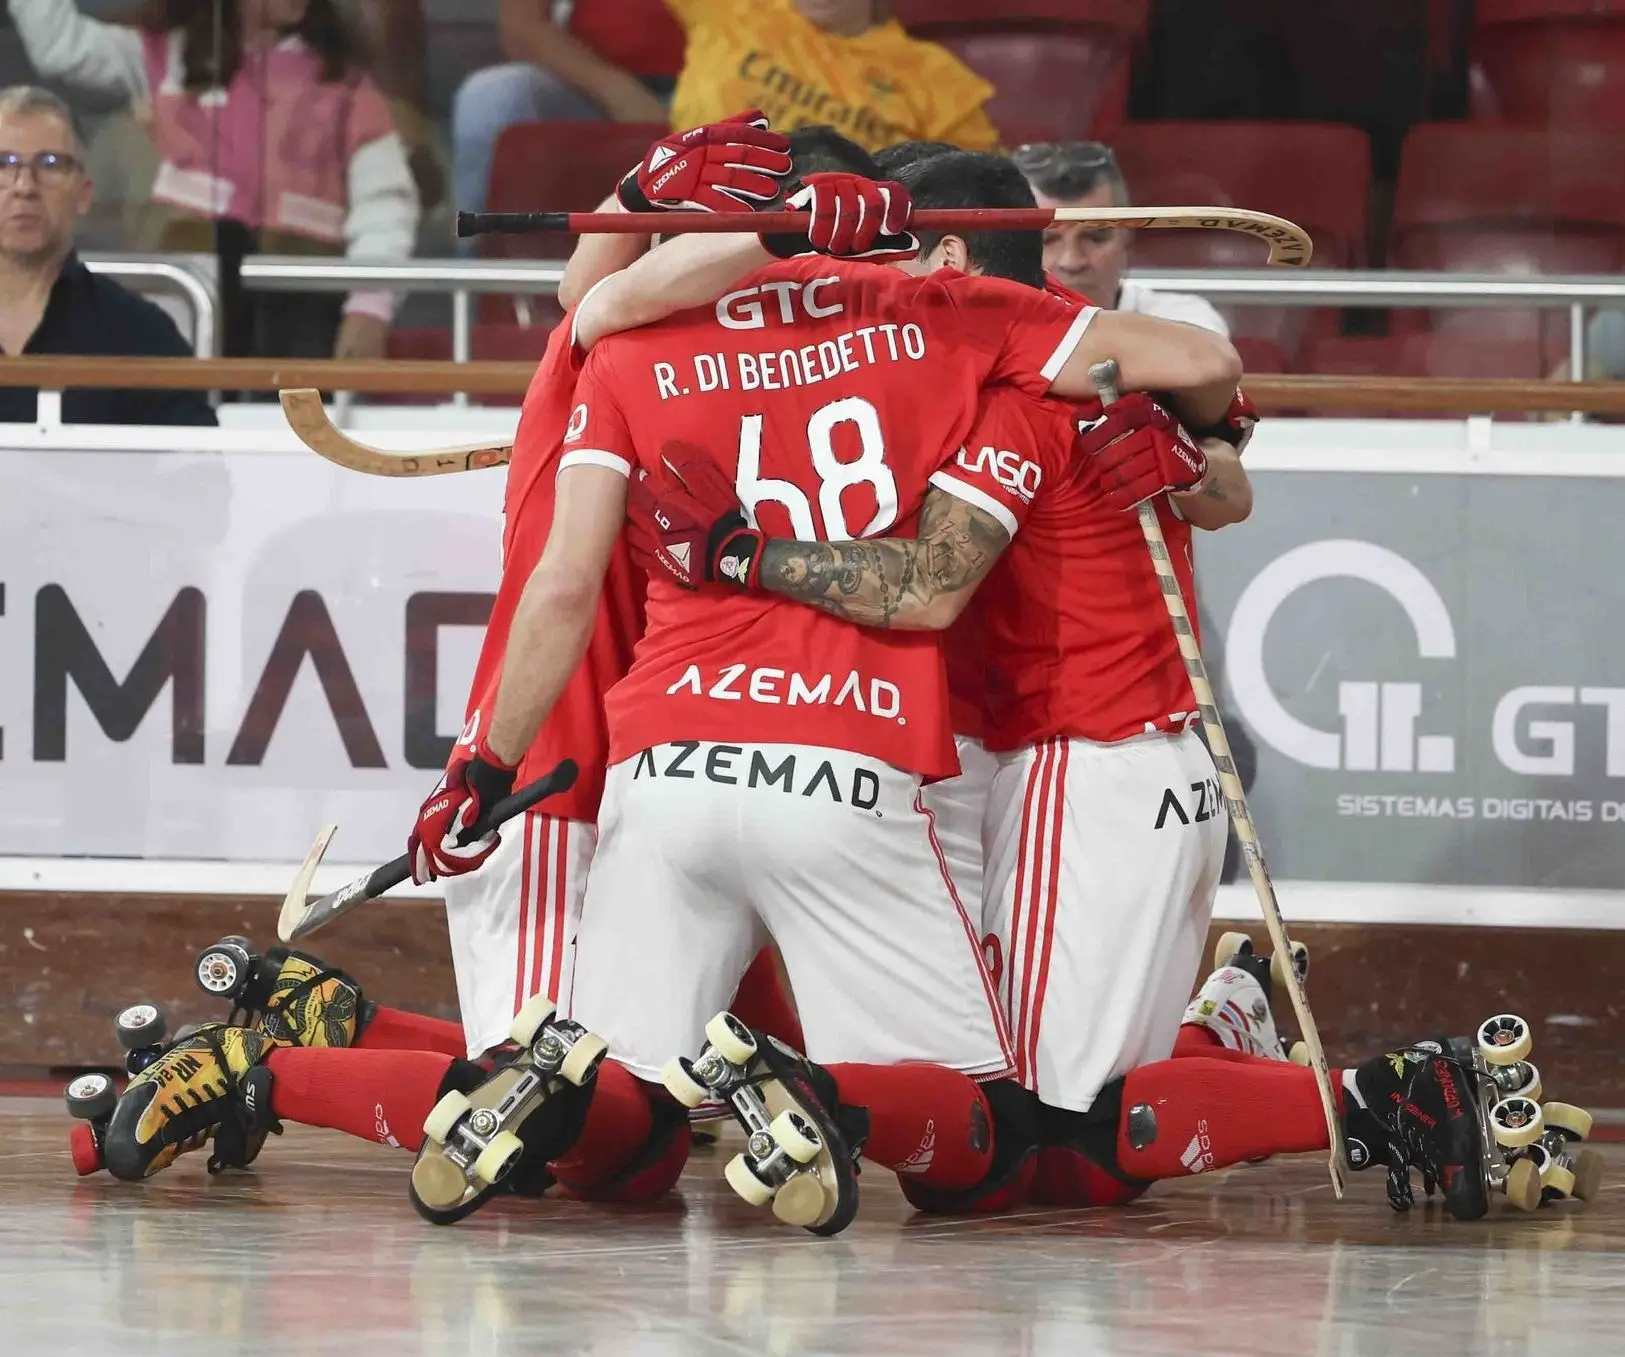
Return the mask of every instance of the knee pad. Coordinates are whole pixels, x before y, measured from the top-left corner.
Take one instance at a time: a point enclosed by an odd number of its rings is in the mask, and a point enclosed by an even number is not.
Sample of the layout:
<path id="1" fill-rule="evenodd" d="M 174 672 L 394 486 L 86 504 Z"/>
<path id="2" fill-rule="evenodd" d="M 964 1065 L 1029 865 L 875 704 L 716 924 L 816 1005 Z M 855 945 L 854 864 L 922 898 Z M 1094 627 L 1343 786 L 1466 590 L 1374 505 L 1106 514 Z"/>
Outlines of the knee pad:
<path id="1" fill-rule="evenodd" d="M 1035 1158 L 1028 1198 L 1033 1204 L 1060 1207 L 1100 1207 L 1123 1206 L 1137 1199 L 1145 1190 L 1145 1184 L 1130 1184 L 1109 1173 L 1078 1150 L 1053 1146 L 1040 1149 Z"/>
<path id="2" fill-rule="evenodd" d="M 1033 1157 L 1040 1143 L 1040 1103 L 1035 1095 L 1011 1078 L 985 1082 L 978 1086 L 989 1111 L 993 1141 L 993 1154 L 986 1174 L 978 1184 L 956 1192 L 946 1192 L 926 1186 L 899 1174 L 899 1182 L 905 1198 L 918 1210 L 941 1214 L 984 1213 L 1008 1208 L 1019 1200 L 1031 1175 Z"/>
<path id="3" fill-rule="evenodd" d="M 1040 1136 L 1044 1146 L 1073 1151 L 1088 1160 L 1109 1178 L 1138 1195 L 1149 1186 L 1149 1182 L 1126 1173 L 1120 1166 L 1117 1146 L 1120 1126 L 1125 1128 L 1134 1148 L 1144 1148 L 1156 1139 L 1157 1130 L 1155 1112 L 1148 1104 L 1129 1108 L 1125 1127 L 1122 1103 L 1125 1080 L 1118 1078 L 1105 1085 L 1086 1113 L 1040 1104 Z"/>
<path id="4" fill-rule="evenodd" d="M 348 1047 L 354 1044 L 376 1007 L 365 1000 L 359 984 L 346 973 L 302 952 L 276 947 L 258 963 L 255 986 L 237 1002 L 256 1016 L 255 1025 L 273 1040 L 290 1045 L 308 1047 Z"/>
<path id="5" fill-rule="evenodd" d="M 676 1184 L 686 1164 L 692 1143 L 687 1111 L 667 1097 L 659 1096 L 650 1099 L 653 1122 L 649 1134 L 627 1162 L 605 1181 L 593 1184 L 558 1180 L 564 1196 L 583 1201 L 627 1203 L 649 1201 L 670 1191 Z"/>

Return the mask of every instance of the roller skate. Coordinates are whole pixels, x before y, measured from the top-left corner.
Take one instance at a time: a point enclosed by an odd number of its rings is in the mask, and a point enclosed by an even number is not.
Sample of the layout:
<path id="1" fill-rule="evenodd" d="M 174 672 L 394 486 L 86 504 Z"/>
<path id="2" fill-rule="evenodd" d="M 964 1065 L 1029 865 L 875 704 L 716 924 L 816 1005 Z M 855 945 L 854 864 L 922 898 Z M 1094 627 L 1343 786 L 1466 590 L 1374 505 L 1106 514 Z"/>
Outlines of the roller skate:
<path id="1" fill-rule="evenodd" d="M 310 955 L 280 946 L 259 956 L 248 939 L 234 934 L 202 950 L 197 957 L 193 974 L 205 994 L 228 1000 L 233 1006 L 227 1024 L 256 1027 L 280 1043 L 304 1047 L 347 1047 L 352 1045 L 370 1018 L 375 1006 L 365 1001 L 359 985 L 346 973 Z"/>
<path id="2" fill-rule="evenodd" d="M 500 1190 L 507 1190 L 515 1178 L 560 1156 L 574 1141 L 584 1121 L 595 1076 L 607 1050 L 605 1042 L 576 1023 L 554 1017 L 553 1001 L 541 994 L 523 1005 L 508 1033 L 519 1049 L 503 1059 L 472 1092 L 448 1091 L 432 1109 L 424 1125 L 425 1138 L 411 1173 L 409 1195 L 417 1212 L 432 1223 L 448 1224 L 464 1218 Z"/>
<path id="3" fill-rule="evenodd" d="M 747 1148 L 726 1165 L 724 1178 L 739 1196 L 755 1207 L 770 1204 L 777 1218 L 820 1235 L 836 1235 L 852 1221 L 858 1205 L 857 1162 L 866 1130 L 847 1109 L 839 1109 L 833 1080 L 826 1071 L 764 1033 L 752 1031 L 726 1011 L 705 1025 L 706 1045 L 696 1060 L 677 1056 L 661 1070 L 664 1086 L 681 1105 L 694 1109 L 710 1098 L 725 1101 L 748 1135 Z"/>
<path id="4" fill-rule="evenodd" d="M 1213 954 L 1214 969 L 1184 1013 L 1182 1023 L 1203 1026 L 1212 1031 L 1225 1048 L 1268 1059 L 1308 1063 L 1301 1043 L 1295 1043 L 1290 1056 L 1279 1035 L 1270 1009 L 1275 986 L 1286 982 L 1279 959 L 1257 953 L 1250 938 L 1242 932 L 1228 932 L 1222 935 Z M 1303 943 L 1294 943 L 1292 949 L 1293 965 L 1301 984 L 1308 974 L 1308 949 Z"/>

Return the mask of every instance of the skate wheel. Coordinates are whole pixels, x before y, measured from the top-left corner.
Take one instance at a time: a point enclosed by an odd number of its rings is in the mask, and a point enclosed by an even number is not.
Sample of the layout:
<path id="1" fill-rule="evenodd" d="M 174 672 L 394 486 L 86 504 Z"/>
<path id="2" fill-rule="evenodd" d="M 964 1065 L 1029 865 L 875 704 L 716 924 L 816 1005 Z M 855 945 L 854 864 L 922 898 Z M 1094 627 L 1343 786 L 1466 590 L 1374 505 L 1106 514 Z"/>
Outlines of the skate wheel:
<path id="1" fill-rule="evenodd" d="M 790 1224 L 808 1228 L 816 1226 L 824 1216 L 827 1204 L 823 1187 L 811 1172 L 797 1175 L 780 1188 L 773 1201 L 773 1211 L 776 1217 Z"/>
<path id="2" fill-rule="evenodd" d="M 1601 1153 L 1587 1148 L 1574 1157 L 1574 1184 L 1572 1195 L 1576 1200 L 1591 1201 L 1601 1190 L 1605 1161 Z"/>
<path id="3" fill-rule="evenodd" d="M 1478 1035 L 1479 1051 L 1490 1066 L 1506 1066 L 1525 1060 L 1532 1051 L 1532 1035 L 1526 1022 L 1515 1014 L 1500 1014 L 1481 1024 Z"/>
<path id="4" fill-rule="evenodd" d="M 411 1178 L 412 1191 L 423 1206 L 436 1211 L 442 1211 L 458 1205 L 465 1195 L 468 1185 L 462 1172 L 450 1161 L 436 1154 L 429 1154 L 417 1160 L 412 1169 Z"/>
<path id="5" fill-rule="evenodd" d="M 166 1023 L 162 1010 L 155 1005 L 143 1003 L 124 1008 L 115 1018 L 115 1035 L 122 1049 L 128 1052 L 147 1046 L 155 1046 L 162 1042 L 166 1033 Z"/>
<path id="6" fill-rule="evenodd" d="M 1520 1062 L 1516 1065 L 1496 1067 L 1498 1072 L 1512 1077 L 1513 1083 L 1504 1083 L 1498 1078 L 1496 1082 L 1498 1091 L 1502 1097 L 1518 1096 L 1539 1102 L 1543 1091 L 1543 1084 L 1537 1067 L 1528 1062 Z"/>
<path id="7" fill-rule="evenodd" d="M 1555 1194 L 1557 1200 L 1573 1196 L 1576 1181 L 1574 1173 L 1564 1166 L 1553 1162 L 1541 1177 L 1543 1191 Z"/>
<path id="8" fill-rule="evenodd" d="M 1293 942 L 1291 946 L 1291 953 L 1294 969 L 1300 982 L 1306 982 L 1309 970 L 1310 954 L 1307 944 L 1300 942 Z"/>
<path id="9" fill-rule="evenodd" d="M 1253 950 L 1251 939 L 1246 933 L 1235 931 L 1227 931 L 1220 936 L 1213 953 L 1213 969 L 1217 970 L 1228 966 L 1235 955 L 1250 955 Z"/>
<path id="10" fill-rule="evenodd" d="M 1492 1135 L 1497 1144 L 1506 1148 L 1519 1148 L 1533 1144 L 1539 1140 L 1545 1126 L 1540 1105 L 1527 1098 L 1512 1097 L 1499 1100 L 1489 1111 Z"/>
<path id="11" fill-rule="evenodd" d="M 83 1121 L 94 1121 L 111 1114 L 116 1107 L 117 1097 L 112 1080 L 105 1074 L 94 1073 L 81 1076 L 70 1082 L 65 1089 L 65 1100 L 69 1114 Z"/>
<path id="12" fill-rule="evenodd" d="M 747 1066 L 756 1055 L 757 1045 L 754 1037 L 746 1026 L 730 1013 L 724 1012 L 716 1015 L 705 1025 L 704 1034 L 707 1040 L 727 1062 L 737 1066 Z"/>
<path id="13" fill-rule="evenodd" d="M 759 1207 L 768 1203 L 775 1195 L 773 1187 L 762 1181 L 747 1156 L 741 1153 L 734 1156 L 725 1167 L 724 1174 L 725 1180 L 735 1193 L 750 1205 Z"/>
<path id="14" fill-rule="evenodd" d="M 78 1122 L 69 1132 L 70 1153 L 77 1176 L 88 1176 L 99 1171 L 104 1167 L 101 1148 L 94 1128 L 90 1123 Z"/>
<path id="15" fill-rule="evenodd" d="M 423 1128 L 424 1137 L 443 1146 L 448 1142 L 457 1123 L 471 1108 L 470 1100 L 464 1093 L 454 1090 L 448 1092 L 434 1105 L 425 1121 Z"/>
<path id="16" fill-rule="evenodd" d="M 591 1033 L 587 1033 L 577 1040 L 567 1053 L 559 1068 L 559 1077 L 576 1086 L 583 1086 L 592 1079 L 607 1052 L 607 1043 L 601 1038 Z"/>
<path id="17" fill-rule="evenodd" d="M 1540 1206 L 1541 1192 L 1541 1175 L 1533 1160 L 1525 1158 L 1517 1160 L 1511 1167 L 1506 1182 L 1506 1193 L 1509 1204 L 1519 1210 L 1534 1211 Z"/>
<path id="18" fill-rule="evenodd" d="M 235 998 L 247 983 L 251 972 L 252 956 L 244 938 L 230 937 L 212 945 L 199 954 L 195 968 L 195 978 L 200 988 L 207 994 L 218 997 Z"/>
<path id="19" fill-rule="evenodd" d="M 1305 1042 L 1300 1040 L 1293 1043 L 1288 1054 L 1289 1061 L 1294 1064 L 1307 1067 L 1310 1063 L 1309 1051 Z"/>
<path id="20" fill-rule="evenodd" d="M 534 1042 L 543 1025 L 555 1014 L 556 1007 L 552 999 L 544 994 L 538 994 L 527 1001 L 517 1012 L 509 1028 L 509 1036 L 518 1046 L 529 1047 Z"/>
<path id="21" fill-rule="evenodd" d="M 661 1080 L 667 1091 L 683 1106 L 691 1110 L 698 1108 L 713 1096 L 710 1088 L 694 1077 L 690 1062 L 681 1057 L 675 1057 L 665 1063 L 661 1071 Z"/>
<path id="22" fill-rule="evenodd" d="M 1545 1127 L 1560 1133 L 1565 1140 L 1576 1142 L 1583 1141 L 1589 1137 L 1593 1124 L 1593 1115 L 1584 1109 L 1568 1104 L 1554 1101 L 1543 1104 L 1542 1111 Z"/>
<path id="23" fill-rule="evenodd" d="M 769 1127 L 769 1134 L 778 1146 L 794 1161 L 801 1164 L 811 1163 L 822 1150 L 822 1142 L 816 1127 L 800 1114 L 787 1108 L 775 1117 Z"/>
<path id="24" fill-rule="evenodd" d="M 480 1182 L 488 1185 L 497 1183 L 517 1162 L 524 1152 L 524 1144 L 515 1133 L 506 1130 L 496 1132 L 488 1145 L 473 1162 L 472 1173 Z"/>

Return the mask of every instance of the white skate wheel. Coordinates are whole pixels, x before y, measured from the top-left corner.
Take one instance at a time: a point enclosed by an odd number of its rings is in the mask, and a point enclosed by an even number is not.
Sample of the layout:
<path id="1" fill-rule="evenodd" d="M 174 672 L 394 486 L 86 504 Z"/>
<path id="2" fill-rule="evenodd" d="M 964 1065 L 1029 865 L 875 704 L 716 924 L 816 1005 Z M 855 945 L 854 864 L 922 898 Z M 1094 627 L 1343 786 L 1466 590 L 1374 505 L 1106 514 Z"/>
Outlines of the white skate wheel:
<path id="1" fill-rule="evenodd" d="M 111 1114 L 117 1103 L 117 1096 L 110 1078 L 103 1074 L 94 1073 L 81 1076 L 70 1082 L 65 1089 L 65 1100 L 69 1114 L 81 1120 L 94 1121 Z"/>
<path id="2" fill-rule="evenodd" d="M 820 1224 L 825 1217 L 829 1206 L 822 1184 L 813 1172 L 804 1172 L 791 1179 L 780 1188 L 773 1201 L 773 1215 L 787 1223 L 809 1229 Z"/>
<path id="3" fill-rule="evenodd" d="M 542 1027 L 555 1013 L 555 1005 L 552 999 L 544 994 L 538 994 L 527 1001 L 516 1014 L 509 1028 L 510 1039 L 522 1047 L 530 1047 Z"/>
<path id="4" fill-rule="evenodd" d="M 1527 1098 L 1513 1097 L 1503 1099 L 1493 1105 L 1489 1112 L 1492 1135 L 1496 1143 L 1505 1148 L 1520 1148 L 1534 1143 L 1539 1140 L 1545 1126 L 1540 1105 Z"/>
<path id="5" fill-rule="evenodd" d="M 693 1076 L 689 1062 L 680 1057 L 674 1057 L 665 1063 L 661 1071 L 661 1081 L 665 1088 L 678 1103 L 691 1110 L 698 1108 L 713 1096 L 711 1089 Z"/>
<path id="6" fill-rule="evenodd" d="M 1546 1128 L 1559 1132 L 1565 1140 L 1577 1142 L 1588 1138 L 1593 1126 L 1593 1115 L 1584 1109 L 1568 1104 L 1554 1101 L 1543 1104 L 1542 1111 Z"/>
<path id="7" fill-rule="evenodd" d="M 1213 969 L 1218 970 L 1227 966 L 1233 957 L 1239 954 L 1247 955 L 1252 953 L 1252 941 L 1246 933 L 1234 931 L 1227 931 L 1220 936 L 1213 953 Z"/>
<path id="8" fill-rule="evenodd" d="M 747 1066 L 757 1053 L 756 1041 L 746 1026 L 730 1013 L 724 1012 L 716 1015 L 705 1025 L 704 1034 L 706 1039 L 727 1062 L 740 1067 Z"/>
<path id="9" fill-rule="evenodd" d="M 808 1164 L 817 1157 L 822 1147 L 822 1143 L 816 1127 L 799 1113 L 787 1108 L 775 1117 L 769 1127 L 769 1134 L 791 1159 L 800 1164 Z"/>
<path id="10" fill-rule="evenodd" d="M 1576 1182 L 1575 1174 L 1567 1168 L 1554 1162 L 1541 1177 L 1543 1191 L 1555 1192 L 1562 1198 L 1573 1197 Z"/>
<path id="11" fill-rule="evenodd" d="M 1543 1143 L 1536 1143 L 1525 1148 L 1518 1157 L 1531 1159 L 1544 1180 L 1549 1170 L 1555 1161 L 1550 1152 Z"/>
<path id="12" fill-rule="evenodd" d="M 1535 1211 L 1540 1204 L 1541 1190 L 1541 1175 L 1534 1162 L 1528 1159 L 1520 1159 L 1511 1166 L 1505 1185 L 1508 1203 L 1517 1209 L 1525 1211 Z"/>
<path id="13" fill-rule="evenodd" d="M 724 1174 L 725 1180 L 738 1196 L 752 1206 L 760 1207 L 772 1200 L 775 1194 L 773 1187 L 761 1180 L 745 1154 L 736 1154 L 725 1167 Z"/>
<path id="14" fill-rule="evenodd" d="M 1481 1025 L 1478 1035 L 1479 1050 L 1486 1062 L 1493 1066 L 1511 1065 L 1527 1059 L 1532 1050 L 1532 1035 L 1527 1023 L 1518 1015 L 1502 1014 L 1491 1018 Z"/>
<path id="15" fill-rule="evenodd" d="M 462 1172 L 450 1161 L 436 1154 L 431 1154 L 416 1160 L 411 1173 L 411 1185 L 420 1202 L 431 1209 L 443 1211 L 459 1205 L 466 1193 L 468 1185 Z"/>
<path id="16" fill-rule="evenodd" d="M 1574 1157 L 1574 1186 L 1572 1194 L 1576 1200 L 1591 1201 L 1601 1189 L 1605 1161 L 1600 1152 L 1587 1148 Z"/>
<path id="17" fill-rule="evenodd" d="M 165 1036 L 166 1024 L 162 1011 L 155 1005 L 143 1003 L 130 1006 L 121 1011 L 115 1019 L 115 1035 L 122 1049 L 129 1051 L 159 1044 Z"/>
<path id="18" fill-rule="evenodd" d="M 1293 1043 L 1288 1053 L 1288 1060 L 1293 1064 L 1307 1067 L 1310 1063 L 1309 1051 L 1305 1042 L 1300 1040 Z"/>
<path id="19" fill-rule="evenodd" d="M 607 1052 L 607 1043 L 601 1038 L 591 1033 L 587 1033 L 577 1040 L 564 1057 L 559 1069 L 559 1076 L 568 1083 L 577 1086 L 585 1085 L 593 1076 Z"/>
<path id="20" fill-rule="evenodd" d="M 220 941 L 200 953 L 195 966 L 195 977 L 198 985 L 207 994 L 224 997 L 234 997 L 247 978 L 252 963 L 250 950 L 244 939 L 232 937 Z"/>
<path id="21" fill-rule="evenodd" d="M 524 1144 L 514 1132 L 504 1130 L 496 1132 L 487 1146 L 473 1162 L 472 1171 L 475 1178 L 487 1185 L 495 1184 L 507 1173 L 524 1153 Z"/>
<path id="22" fill-rule="evenodd" d="M 460 1091 L 452 1090 L 443 1095 L 431 1110 L 422 1128 L 426 1138 L 442 1146 L 447 1143 L 458 1121 L 471 1110 L 470 1099 Z"/>
<path id="23" fill-rule="evenodd" d="M 1521 1077 L 1522 1082 L 1510 1087 L 1497 1083 L 1498 1090 L 1502 1097 L 1518 1096 L 1540 1102 L 1543 1091 L 1543 1084 L 1537 1067 L 1530 1062 L 1521 1062 L 1514 1066 L 1497 1067 Z"/>

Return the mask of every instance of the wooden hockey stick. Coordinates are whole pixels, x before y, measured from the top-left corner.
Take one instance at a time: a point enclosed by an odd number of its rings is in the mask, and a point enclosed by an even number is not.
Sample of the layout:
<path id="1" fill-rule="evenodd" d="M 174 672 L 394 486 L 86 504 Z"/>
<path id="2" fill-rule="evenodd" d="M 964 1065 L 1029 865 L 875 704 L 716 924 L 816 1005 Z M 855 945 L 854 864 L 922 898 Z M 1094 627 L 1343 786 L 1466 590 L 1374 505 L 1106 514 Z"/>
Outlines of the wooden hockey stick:
<path id="1" fill-rule="evenodd" d="M 1265 241 L 1269 249 L 1268 264 L 1299 267 L 1309 264 L 1313 248 L 1308 232 L 1285 218 L 1246 209 L 1188 206 L 1180 207 L 1113 208 L 921 209 L 911 215 L 912 228 L 935 231 L 1002 230 L 1039 230 L 1056 223 L 1086 222 L 1100 229 L 1201 229 L 1240 232 Z M 806 212 L 720 213 L 686 211 L 665 213 L 574 213 L 570 212 L 482 213 L 458 212 L 457 233 L 462 237 L 496 233 L 521 234 L 554 231 L 601 234 L 655 234 L 752 232 L 785 233 L 804 231 L 809 218 Z"/>
<path id="2" fill-rule="evenodd" d="M 337 826 L 324 825 L 282 905 L 278 923 L 278 937 L 285 943 L 297 942 L 350 911 L 411 879 L 411 864 L 407 855 L 402 855 L 332 893 L 307 903 L 309 885 Z M 543 777 L 496 803 L 463 837 L 471 842 L 550 796 L 566 791 L 574 784 L 579 769 L 573 760 L 565 759 Z"/>
<path id="3" fill-rule="evenodd" d="M 1154 505 L 1149 499 L 1138 506 L 1139 521 L 1161 588 L 1163 598 L 1199 710 L 1201 722 L 1219 777 L 1221 789 L 1253 883 L 1275 954 L 1288 963 L 1280 967 L 1319 1091 L 1331 1145 L 1329 1171 L 1335 1195 L 1341 1201 L 1348 1181 L 1346 1149 L 1328 1064 L 1301 978 L 1291 963 L 1291 944 L 1198 644 Z M 1107 361 L 1094 365 L 1089 371 L 1104 406 L 1119 399 L 1117 362 Z"/>
<path id="4" fill-rule="evenodd" d="M 281 405 L 290 428 L 308 448 L 337 465 L 366 474 L 397 477 L 433 476 L 506 465 L 512 456 L 512 445 L 467 444 L 416 453 L 396 453 L 353 440 L 333 426 L 317 389 L 299 388 L 280 391 Z"/>

